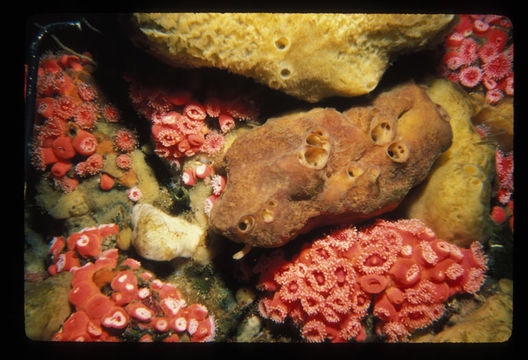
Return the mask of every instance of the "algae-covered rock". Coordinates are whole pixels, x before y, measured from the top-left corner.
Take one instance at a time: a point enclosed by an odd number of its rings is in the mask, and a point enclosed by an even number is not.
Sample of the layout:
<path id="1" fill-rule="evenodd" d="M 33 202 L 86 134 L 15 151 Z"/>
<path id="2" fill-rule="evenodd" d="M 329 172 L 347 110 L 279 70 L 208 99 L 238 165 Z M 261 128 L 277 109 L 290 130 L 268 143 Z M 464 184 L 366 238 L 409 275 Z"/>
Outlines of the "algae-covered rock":
<path id="1" fill-rule="evenodd" d="M 207 216 L 204 211 L 204 207 L 205 201 L 212 193 L 211 186 L 206 184 L 203 182 L 198 182 L 191 188 L 189 192 L 190 206 L 198 223 L 203 227 L 207 227 L 209 223 Z"/>
<path id="2" fill-rule="evenodd" d="M 154 172 L 149 164 L 146 159 L 145 153 L 140 150 L 134 150 L 130 155 L 132 159 L 133 165 L 134 170 L 137 176 L 138 182 L 138 187 L 142 193 L 142 197 L 141 202 L 151 204 L 158 198 L 159 194 L 160 186 L 155 176 Z"/>
<path id="3" fill-rule="evenodd" d="M 478 343 L 501 342 L 508 341 L 512 333 L 513 307 L 513 284 L 512 280 L 506 279 L 501 279 L 498 284 L 498 291 L 484 300 L 480 305 L 473 300 L 464 302 L 460 305 L 461 309 L 449 319 L 448 324 L 445 329 L 436 334 L 430 334 L 419 337 L 413 340 L 416 342 L 455 342 Z"/>
<path id="4" fill-rule="evenodd" d="M 71 312 L 68 296 L 71 289 L 71 280 L 74 274 L 67 272 L 62 272 L 43 281 L 34 283 L 24 282 L 24 300 L 25 332 L 27 337 L 33 340 L 49 340 L 54 333 L 58 331 L 61 325 Z"/>
<path id="5" fill-rule="evenodd" d="M 367 93 L 374 89 L 388 66 L 393 54 L 414 51 L 427 45 L 445 29 L 453 19 L 453 15 L 405 14 L 373 14 L 217 13 L 135 13 L 131 19 L 137 33 L 132 37 L 135 41 L 170 64 L 181 67 L 215 67 L 252 78 L 272 88 L 311 102 L 316 102 L 328 96 L 355 96 Z"/>
<path id="6" fill-rule="evenodd" d="M 201 263 L 205 263 L 209 260 L 207 251 L 205 247 L 205 240 L 206 232 L 199 225 L 190 222 L 181 216 L 171 216 L 148 204 L 137 204 L 133 209 L 131 219 L 133 225 L 132 244 L 140 255 L 147 259 L 158 261 L 168 261 L 178 257 L 190 257 Z"/>
<path id="7" fill-rule="evenodd" d="M 227 173 L 227 186 L 212 208 L 210 219 L 212 228 L 234 241 L 250 246 L 273 247 L 281 246 L 299 234 L 321 225 L 341 223 L 357 223 L 394 209 L 412 187 L 423 181 L 437 157 L 451 145 L 451 129 L 443 111 L 429 99 L 423 89 L 410 82 L 381 94 L 373 101 L 372 106 L 355 107 L 343 113 L 329 108 L 321 108 L 267 120 L 264 125 L 248 131 L 234 141 L 216 170 Z"/>
<path id="8" fill-rule="evenodd" d="M 108 191 L 100 190 L 100 174 L 80 179 L 79 184 L 72 192 L 66 193 L 54 188 L 46 177 L 42 177 L 37 186 L 37 193 L 35 200 L 42 210 L 55 219 L 64 221 L 69 231 L 75 231 L 81 228 L 92 226 L 103 223 L 111 223 L 128 219 L 134 204 L 128 197 L 128 185 L 137 185 L 142 194 L 140 203 L 152 203 L 159 200 L 163 193 L 151 167 L 147 162 L 144 154 L 141 150 L 137 149 L 130 153 L 134 169 L 127 171 L 122 171 L 115 166 L 116 153 L 105 154 L 103 172 L 116 178 L 118 184 Z M 122 180 L 129 173 L 133 173 L 134 181 L 125 186 L 126 180 Z"/>
<path id="9" fill-rule="evenodd" d="M 490 207 L 491 185 L 494 174 L 494 149 L 491 145 L 482 143 L 481 138 L 472 127 L 471 118 L 474 114 L 474 109 L 468 96 L 448 80 L 434 80 L 428 88 L 427 93 L 432 100 L 443 107 L 450 116 L 450 121 L 453 132 L 452 146 L 440 156 L 434 166 L 428 179 L 421 185 L 412 191 L 400 206 L 405 217 L 420 219 L 436 233 L 438 237 L 462 247 L 467 247 L 475 240 L 483 241 L 490 229 Z"/>
<path id="10" fill-rule="evenodd" d="M 236 338 L 236 342 L 250 342 L 255 339 L 260 332 L 262 328 L 262 322 L 261 318 L 255 315 L 252 315 L 243 321 L 241 325 L 238 330 L 238 334 Z"/>
<path id="11" fill-rule="evenodd" d="M 82 191 L 75 191 L 66 194 L 55 190 L 49 185 L 47 179 L 43 177 L 36 186 L 37 190 L 37 194 L 35 198 L 36 203 L 52 217 L 55 219 L 64 219 L 81 216 L 87 214 L 90 210 L 89 206 Z"/>

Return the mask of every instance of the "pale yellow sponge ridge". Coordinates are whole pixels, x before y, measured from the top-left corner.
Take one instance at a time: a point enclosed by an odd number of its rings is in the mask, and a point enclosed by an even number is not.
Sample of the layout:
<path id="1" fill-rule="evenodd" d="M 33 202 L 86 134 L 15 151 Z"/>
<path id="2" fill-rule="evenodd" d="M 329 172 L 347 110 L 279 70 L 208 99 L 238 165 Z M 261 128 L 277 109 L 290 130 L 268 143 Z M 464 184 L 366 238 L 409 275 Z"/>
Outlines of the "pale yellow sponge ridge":
<path id="1" fill-rule="evenodd" d="M 132 15 L 132 21 L 137 33 L 133 40 L 168 63 L 181 67 L 210 67 L 222 69 L 251 78 L 274 89 L 279 89 L 289 94 L 314 103 L 329 96 L 355 96 L 368 93 L 375 88 L 391 60 L 391 54 L 413 51 L 425 46 L 445 30 L 453 19 L 453 15 L 409 14 L 337 14 L 287 13 L 137 13 Z"/>

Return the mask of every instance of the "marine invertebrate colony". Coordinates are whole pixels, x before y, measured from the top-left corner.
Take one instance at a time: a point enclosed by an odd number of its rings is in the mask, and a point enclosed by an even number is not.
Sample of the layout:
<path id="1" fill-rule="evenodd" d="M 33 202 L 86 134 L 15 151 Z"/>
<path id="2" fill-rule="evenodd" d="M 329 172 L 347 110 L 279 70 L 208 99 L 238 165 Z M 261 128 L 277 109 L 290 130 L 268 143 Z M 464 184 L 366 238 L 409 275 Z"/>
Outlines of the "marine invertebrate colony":
<path id="1" fill-rule="evenodd" d="M 507 219 L 509 219 L 509 226 L 513 232 L 513 216 L 514 208 L 513 203 L 514 183 L 513 170 L 514 172 L 513 155 L 513 151 L 506 154 L 497 146 L 495 154 L 495 167 L 497 176 L 498 188 L 496 198 L 496 205 L 493 206 L 491 215 L 494 222 L 498 224 L 502 223 Z"/>
<path id="2" fill-rule="evenodd" d="M 505 16 L 430 14 L 224 14 L 205 13 L 140 14 L 96 16 L 101 32 L 87 24 L 87 17 L 69 24 L 81 30 L 66 37 L 67 48 L 56 37 L 40 42 L 49 27 L 37 25 L 40 45 L 60 46 L 66 53 L 31 47 L 25 71 L 31 118 L 30 167 L 25 185 L 24 308 L 26 337 L 40 341 L 92 342 L 421 342 L 423 335 L 442 340 L 458 322 L 467 322 L 460 332 L 474 339 L 481 325 L 472 315 L 482 308 L 506 310 L 499 320 L 507 323 L 512 300 L 492 299 L 512 273 L 509 264 L 513 241 L 513 139 L 513 68 L 513 24 Z M 441 77 L 425 61 L 417 77 L 413 61 L 429 58 L 430 46 L 444 40 Z M 74 52 L 78 46 L 89 47 L 98 58 Z M 512 328 L 505 326 L 488 338 L 497 339 Z M 327 97 L 322 105 L 340 109 L 308 106 Z M 394 69 L 383 82 L 380 77 L 392 65 Z M 116 19 L 123 31 L 115 33 Z"/>
<path id="3" fill-rule="evenodd" d="M 362 229 L 350 228 L 339 229 L 311 243 L 288 262 L 279 251 L 261 259 L 253 269 L 259 276 L 257 287 L 268 294 L 259 303 L 260 315 L 282 324 L 288 316 L 300 329 L 303 339 L 312 342 L 320 342 L 329 339 L 336 343 L 350 340 L 365 341 L 366 335 L 362 321 L 372 303 L 373 314 L 379 319 L 376 325 L 376 333 L 393 342 L 406 341 L 414 330 L 425 327 L 441 317 L 445 309 L 444 302 L 455 293 L 476 293 L 484 281 L 487 264 L 487 259 L 482 250 L 480 243 L 474 242 L 469 249 L 463 249 L 438 239 L 433 232 L 419 221 L 412 219 L 393 222 L 378 220 L 373 224 Z"/>
<path id="4" fill-rule="evenodd" d="M 67 193 L 73 191 L 79 182 L 86 178 L 99 174 L 102 170 L 107 152 L 101 145 L 110 140 L 108 135 L 97 129 L 97 124 L 102 121 L 112 123 L 119 121 L 119 112 L 116 107 L 105 101 L 101 92 L 95 85 L 90 68 L 84 66 L 85 60 L 73 55 L 65 55 L 46 53 L 41 57 L 38 70 L 36 109 L 31 161 L 34 168 L 45 173 L 55 187 Z M 114 140 L 116 151 L 127 152 L 133 151 L 137 141 L 133 132 L 116 126 Z M 103 190 L 109 190 L 109 174 L 101 174 L 106 177 L 101 179 L 108 186 Z"/>
<path id="5" fill-rule="evenodd" d="M 226 153 L 222 162 L 216 165 L 218 175 L 226 172 L 227 178 L 225 189 L 212 207 L 209 220 L 213 228 L 232 240 L 246 244 L 246 252 L 250 246 L 267 247 L 279 247 L 301 233 L 328 223 L 360 222 L 395 208 L 411 188 L 421 182 L 427 175 L 434 161 L 451 143 L 451 130 L 446 112 L 431 101 L 420 87 L 408 83 L 381 94 L 369 106 L 353 108 L 343 113 L 330 109 L 317 109 L 267 120 L 264 125 L 246 132 L 236 139 Z"/>
<path id="6" fill-rule="evenodd" d="M 179 168 L 184 159 L 199 153 L 213 155 L 221 151 L 224 143 L 223 135 L 235 127 L 235 118 L 241 121 L 257 119 L 257 110 L 254 101 L 246 95 L 225 96 L 207 95 L 203 102 L 198 102 L 194 91 L 188 89 L 181 83 L 179 88 L 172 88 L 160 86 L 147 86 L 130 77 L 130 92 L 129 96 L 138 113 L 147 118 L 152 123 L 151 131 L 155 146 L 155 151 L 157 155 L 168 160 L 172 164 Z M 209 92 L 215 93 L 217 91 L 209 90 Z"/>
<path id="7" fill-rule="evenodd" d="M 512 26 L 511 22 L 507 17 L 495 15 L 459 15 L 457 23 L 445 41 L 445 53 L 443 59 L 443 63 L 440 67 L 440 72 L 447 78 L 462 85 L 469 90 L 479 87 L 484 91 L 488 103 L 495 104 L 505 96 L 513 96 L 514 91 L 513 64 L 513 45 L 510 41 L 511 37 L 510 33 Z"/>
<path id="8" fill-rule="evenodd" d="M 183 336 L 190 337 L 190 341 L 197 342 L 213 341 L 215 334 L 215 326 L 214 317 L 204 305 L 196 303 L 188 304 L 174 285 L 155 279 L 151 273 L 142 269 L 140 261 L 130 258 L 120 260 L 118 249 L 110 247 L 103 251 L 103 240 L 117 233 L 120 228 L 115 224 L 104 224 L 96 227 L 83 229 L 70 235 L 65 242 L 62 237 L 54 237 L 50 247 L 50 256 L 54 264 L 50 266 L 49 273 L 53 275 L 62 271 L 69 271 L 74 273 L 69 299 L 75 310 L 66 320 L 59 331 L 55 333 L 51 340 L 56 341 L 104 341 L 109 342 L 127 340 L 176 342 Z"/>

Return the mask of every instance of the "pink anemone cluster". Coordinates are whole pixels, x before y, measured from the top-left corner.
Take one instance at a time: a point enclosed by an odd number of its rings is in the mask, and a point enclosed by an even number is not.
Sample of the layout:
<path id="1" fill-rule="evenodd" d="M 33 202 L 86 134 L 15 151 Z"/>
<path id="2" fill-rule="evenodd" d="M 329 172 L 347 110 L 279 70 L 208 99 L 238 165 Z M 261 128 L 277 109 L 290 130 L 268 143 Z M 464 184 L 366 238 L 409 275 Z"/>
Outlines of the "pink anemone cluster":
<path id="1" fill-rule="evenodd" d="M 434 232 L 416 219 L 394 221 L 378 220 L 373 224 L 360 230 L 353 228 L 340 229 L 308 245 L 288 262 L 279 250 L 264 257 L 253 267 L 253 272 L 259 274 L 258 289 L 268 293 L 259 303 L 260 315 L 281 324 L 288 316 L 299 327 L 303 338 L 310 342 L 321 342 L 329 338 L 332 342 L 342 342 L 351 340 L 364 341 L 367 336 L 362 321 L 370 307 L 378 320 L 375 331 L 391 342 L 407 341 L 414 330 L 426 327 L 441 317 L 445 309 L 444 301 L 456 293 L 476 293 L 484 281 L 487 268 L 487 258 L 483 252 L 480 243 L 474 242 L 469 249 L 463 249 L 436 238 Z"/>
<path id="2" fill-rule="evenodd" d="M 174 285 L 154 278 L 150 272 L 142 270 L 140 262 L 130 257 L 120 261 L 118 248 L 101 249 L 102 239 L 118 232 L 120 228 L 114 224 L 107 224 L 84 229 L 69 236 L 66 241 L 61 237 L 55 237 L 50 246 L 50 256 L 54 264 L 50 266 L 49 271 L 52 275 L 62 271 L 69 271 L 73 273 L 72 286 L 69 296 L 69 300 L 76 310 L 65 321 L 60 330 L 53 335 L 52 341 L 74 341 L 79 342 L 96 341 L 115 342 L 129 339 L 127 332 L 134 331 L 139 342 L 163 341 L 168 342 L 177 342 L 185 334 L 194 342 L 214 341 L 215 331 L 214 317 L 204 305 L 198 303 L 188 304 Z"/>
<path id="3" fill-rule="evenodd" d="M 98 141 L 90 132 L 94 127 L 98 112 L 96 102 L 98 97 L 97 90 L 90 84 L 80 79 L 79 73 L 87 73 L 79 57 L 71 55 L 56 55 L 49 53 L 43 56 L 40 60 L 38 71 L 36 111 L 32 157 L 32 163 L 37 170 L 44 171 L 49 170 L 55 181 L 63 191 L 68 192 L 73 190 L 79 182 L 76 178 L 66 175 L 73 167 L 73 159 L 78 155 L 85 157 L 93 154 L 96 150 Z"/>
<path id="4" fill-rule="evenodd" d="M 132 161 L 131 157 L 127 154 L 122 154 L 116 157 L 116 166 L 121 169 L 126 170 L 131 168 L 132 166 Z"/>
<path id="5" fill-rule="evenodd" d="M 514 167 L 513 160 L 513 151 L 506 154 L 497 146 L 495 154 L 495 165 L 498 187 L 496 198 L 495 200 L 496 204 L 492 208 L 491 214 L 493 221 L 497 224 L 501 224 L 507 221 L 512 231 L 513 231 L 513 200 L 514 184 L 513 171 Z"/>
<path id="6" fill-rule="evenodd" d="M 195 100 L 194 91 L 182 89 L 152 88 L 141 84 L 135 80 L 131 80 L 129 96 L 138 113 L 150 120 L 152 136 L 155 143 L 155 151 L 159 157 L 165 158 L 179 168 L 183 159 L 199 153 L 212 155 L 217 153 L 223 149 L 224 141 L 224 134 L 232 130 L 236 125 L 235 120 L 256 120 L 257 114 L 254 102 L 247 97 L 241 96 L 225 99 L 214 96 L 208 96 L 202 101 Z"/>
<path id="7" fill-rule="evenodd" d="M 213 205 L 223 192 L 226 186 L 226 177 L 220 174 L 216 174 L 213 167 L 204 163 L 197 165 L 192 165 L 183 170 L 182 177 L 182 183 L 189 187 L 193 187 L 198 180 L 202 180 L 207 184 L 211 186 L 211 195 L 205 199 L 203 210 L 208 217 Z"/>
<path id="8" fill-rule="evenodd" d="M 452 81 L 459 83 L 466 88 L 471 89 L 479 87 L 483 89 L 486 95 L 486 100 L 493 105 L 505 96 L 513 96 L 514 91 L 513 64 L 513 45 L 510 40 L 512 24 L 507 17 L 495 15 L 459 15 L 458 22 L 448 36 L 445 42 L 445 52 L 440 70 L 443 75 Z"/>
<path id="9" fill-rule="evenodd" d="M 116 131 L 114 135 L 113 140 L 114 149 L 119 152 L 124 153 L 129 153 L 133 151 L 137 146 L 137 136 L 134 131 L 125 128 L 121 128 Z"/>
<path id="10" fill-rule="evenodd" d="M 115 122 L 119 120 L 119 113 L 115 106 L 103 102 L 98 89 L 94 84 L 89 67 L 84 66 L 84 59 L 74 55 L 46 53 L 40 60 L 38 71 L 36 109 L 31 159 L 32 164 L 37 170 L 46 172 L 60 190 L 67 193 L 73 191 L 82 179 L 101 173 L 105 154 L 98 152 L 100 142 L 104 139 L 101 134 L 95 134 L 96 121 Z M 129 152 L 135 148 L 136 144 L 135 134 L 125 128 L 117 131 L 113 141 L 119 152 Z"/>

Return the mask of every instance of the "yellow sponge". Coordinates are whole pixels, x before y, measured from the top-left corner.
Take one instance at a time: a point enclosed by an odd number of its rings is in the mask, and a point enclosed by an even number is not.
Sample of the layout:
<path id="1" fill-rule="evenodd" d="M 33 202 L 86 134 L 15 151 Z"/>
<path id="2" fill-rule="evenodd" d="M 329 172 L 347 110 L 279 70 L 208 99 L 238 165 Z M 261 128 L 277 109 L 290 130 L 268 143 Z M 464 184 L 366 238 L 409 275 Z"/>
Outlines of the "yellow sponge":
<path id="1" fill-rule="evenodd" d="M 422 184 L 411 192 L 401 205 L 404 216 L 410 218 L 417 218 L 423 221 L 434 230 L 438 237 L 462 247 L 466 247 L 475 240 L 484 241 L 490 229 L 490 207 L 491 185 L 494 175 L 494 149 L 492 145 L 480 143 L 481 137 L 472 129 L 471 118 L 474 114 L 474 109 L 468 95 L 451 82 L 442 79 L 438 79 L 431 82 L 426 91 L 432 101 L 440 105 L 448 112 L 453 133 L 452 146 L 438 158 L 428 179 Z"/>

